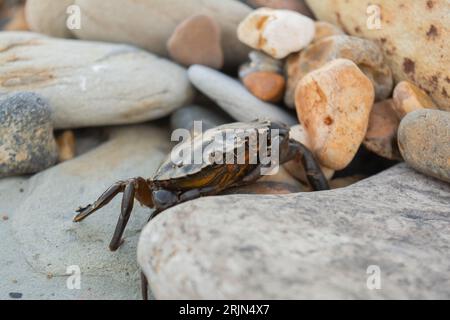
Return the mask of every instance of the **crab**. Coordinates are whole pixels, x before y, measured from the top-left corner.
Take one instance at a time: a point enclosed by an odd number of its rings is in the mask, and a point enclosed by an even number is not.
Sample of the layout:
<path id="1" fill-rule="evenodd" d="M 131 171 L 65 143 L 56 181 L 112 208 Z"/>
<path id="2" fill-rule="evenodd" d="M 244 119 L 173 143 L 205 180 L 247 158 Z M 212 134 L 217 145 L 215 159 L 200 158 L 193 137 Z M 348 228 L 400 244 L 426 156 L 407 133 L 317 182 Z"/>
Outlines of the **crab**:
<path id="1" fill-rule="evenodd" d="M 135 198 L 141 205 L 154 209 L 153 213 L 149 216 L 149 221 L 163 211 L 178 204 L 201 197 L 216 195 L 227 189 L 253 183 L 262 176 L 262 169 L 267 168 L 268 164 L 262 162 L 262 158 L 258 155 L 255 162 L 250 161 L 250 154 L 259 152 L 261 148 L 266 147 L 270 156 L 275 150 L 275 142 L 278 143 L 278 163 L 282 164 L 294 159 L 300 160 L 304 167 L 308 181 L 314 190 L 329 190 L 328 182 L 310 150 L 301 143 L 289 138 L 290 129 L 283 124 L 266 120 L 257 120 L 246 123 L 241 122 L 222 125 L 208 130 L 203 133 L 181 143 L 172 150 L 172 154 L 184 153 L 175 163 L 170 155 L 160 166 L 153 178 L 147 178 L 137 177 L 117 182 L 105 191 L 94 203 L 77 210 L 78 214 L 74 218 L 74 222 L 80 222 L 96 211 L 108 204 L 118 193 L 123 193 L 121 211 L 109 248 L 113 252 L 121 246 L 124 231 L 131 214 Z M 202 158 L 200 162 L 192 161 L 193 156 L 198 149 L 210 151 L 208 159 Z M 239 150 L 244 150 L 244 163 L 223 161 L 214 161 L 221 157 L 237 159 Z M 250 131 L 265 138 L 252 145 L 248 136 L 239 133 Z M 222 136 L 228 133 L 219 147 L 212 147 L 217 136 Z M 276 128 L 276 136 L 269 135 Z"/>

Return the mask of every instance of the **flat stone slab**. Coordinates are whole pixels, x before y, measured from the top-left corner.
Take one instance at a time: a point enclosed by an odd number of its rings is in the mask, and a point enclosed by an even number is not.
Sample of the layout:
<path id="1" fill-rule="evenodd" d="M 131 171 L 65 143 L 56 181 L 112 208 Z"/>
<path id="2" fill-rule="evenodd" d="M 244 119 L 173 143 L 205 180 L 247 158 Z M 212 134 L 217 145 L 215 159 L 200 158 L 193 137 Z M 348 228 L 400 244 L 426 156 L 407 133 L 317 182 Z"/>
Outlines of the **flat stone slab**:
<path id="1" fill-rule="evenodd" d="M 4 179 L 0 181 L 0 197 L 0 231 L 2 235 L 0 246 L 0 277 L 6 281 L 0 284 L 0 299 L 7 298 L 10 292 L 22 293 L 24 299 L 140 299 L 140 274 L 136 259 L 136 248 L 140 231 L 147 221 L 151 211 L 136 204 L 130 221 L 124 235 L 125 241 L 118 251 L 112 253 L 108 248 L 120 211 L 121 196 L 117 197 L 107 206 L 81 223 L 72 222 L 77 207 L 91 203 L 110 185 L 118 180 L 138 176 L 151 177 L 169 150 L 169 134 L 167 130 L 150 125 L 110 128 L 109 140 L 92 150 L 72 160 L 60 164 L 29 178 Z M 67 267 L 78 266 L 81 272 L 81 290 L 69 290 L 66 284 L 68 278 Z M 2 217 L 3 211 L 9 218 L 3 222 Z"/>
<path id="2" fill-rule="evenodd" d="M 423 299 L 450 299 L 450 186 L 415 172 L 403 164 L 346 188 L 323 192 L 270 196 L 239 195 L 204 198 L 180 205 L 163 213 L 145 227 L 141 235 L 138 248 L 138 261 L 148 277 L 153 292 L 158 299 Z M 379 268 L 380 289 L 369 290 L 367 283 L 372 284 Z"/>

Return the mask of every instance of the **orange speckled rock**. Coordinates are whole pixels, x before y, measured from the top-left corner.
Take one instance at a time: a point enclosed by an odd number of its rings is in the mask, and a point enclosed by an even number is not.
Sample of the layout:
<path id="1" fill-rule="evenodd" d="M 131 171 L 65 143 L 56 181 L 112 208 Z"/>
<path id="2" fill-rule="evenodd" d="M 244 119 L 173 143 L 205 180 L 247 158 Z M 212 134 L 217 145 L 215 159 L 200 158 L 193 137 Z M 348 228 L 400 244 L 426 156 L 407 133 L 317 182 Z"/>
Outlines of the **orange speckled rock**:
<path id="1" fill-rule="evenodd" d="M 426 109 L 422 109 L 407 114 L 401 121 L 398 132 L 398 142 L 401 153 L 406 162 L 412 167 L 418 171 L 428 175 L 450 183 L 450 112 Z"/>
<path id="2" fill-rule="evenodd" d="M 300 53 L 292 55 L 287 59 L 286 67 L 286 74 L 288 75 L 287 88 L 285 95 L 285 102 L 288 106 L 293 107 L 295 90 L 299 81 L 308 73 L 335 59 L 341 58 L 353 61 L 373 83 L 377 102 L 386 99 L 391 95 L 393 84 L 393 80 L 391 70 L 386 64 L 381 49 L 375 42 L 345 35 L 337 35 L 324 38 L 312 44 Z"/>
<path id="3" fill-rule="evenodd" d="M 403 81 L 398 84 L 394 90 L 393 96 L 394 102 L 394 109 L 399 119 L 402 119 L 407 113 L 425 108 L 430 109 L 437 109 L 437 108 L 432 99 L 422 90 L 410 82 L 406 81 Z"/>
<path id="4" fill-rule="evenodd" d="M 368 129 L 363 143 L 366 148 L 371 151 L 382 157 L 393 160 L 402 160 L 397 143 L 397 130 L 400 122 L 394 110 L 394 103 L 392 99 L 390 99 L 375 104 L 372 109 L 370 116 Z"/>
<path id="5" fill-rule="evenodd" d="M 387 64 L 391 67 L 396 83 L 405 80 L 411 81 L 427 92 L 442 110 L 450 111 L 450 50 L 450 20 L 449 16 L 450 8 L 450 0 L 382 0 L 372 1 L 350 0 L 307 0 L 307 3 L 319 20 L 323 20 L 337 25 L 348 34 L 373 40 L 379 43 L 385 55 Z M 366 14 L 369 2 L 378 6 L 381 20 L 379 28 L 369 28 L 367 24 L 371 22 L 371 15 Z"/>
<path id="6" fill-rule="evenodd" d="M 243 78 L 243 82 L 246 88 L 255 96 L 260 99 L 264 101 L 271 102 L 276 102 L 280 101 L 284 94 L 285 84 L 285 80 L 283 76 L 279 74 L 271 72 L 254 72 L 249 74 Z"/>
<path id="7" fill-rule="evenodd" d="M 375 93 L 372 83 L 352 61 L 344 59 L 337 59 L 310 73 L 301 80 L 297 88 L 295 98 L 297 113 L 300 121 L 305 127 L 310 137 L 313 151 L 322 165 L 335 170 L 340 170 L 346 167 L 354 157 L 366 134 L 371 109 L 373 105 Z"/>

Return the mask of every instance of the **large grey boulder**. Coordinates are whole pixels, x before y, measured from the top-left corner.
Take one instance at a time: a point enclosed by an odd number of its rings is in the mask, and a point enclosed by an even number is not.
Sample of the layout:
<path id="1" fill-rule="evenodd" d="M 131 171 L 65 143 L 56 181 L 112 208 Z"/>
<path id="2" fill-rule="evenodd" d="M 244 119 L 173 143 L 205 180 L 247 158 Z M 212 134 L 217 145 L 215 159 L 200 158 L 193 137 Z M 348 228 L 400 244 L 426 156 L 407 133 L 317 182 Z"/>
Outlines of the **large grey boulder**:
<path id="1" fill-rule="evenodd" d="M 346 188 L 323 192 L 270 196 L 240 195 L 204 198 L 180 205 L 163 213 L 145 227 L 141 234 L 138 249 L 138 261 L 148 278 L 156 299 L 300 299 L 328 298 L 337 299 L 414 299 L 450 299 L 450 250 L 450 186 L 415 172 L 404 165 L 399 165 L 378 175 Z M 377 290 L 375 278 L 379 269 L 381 288 Z"/>
<path id="2" fill-rule="evenodd" d="M 48 100 L 52 109 L 52 115 L 55 128 L 71 128 L 93 126 L 136 123 L 163 117 L 190 101 L 193 96 L 193 90 L 187 77 L 185 69 L 172 62 L 131 46 L 75 40 L 56 39 L 29 32 L 1 32 L 0 37 L 0 60 L 5 62 L 0 65 L 1 80 L 0 94 L 22 91 L 31 91 L 39 94 Z"/>

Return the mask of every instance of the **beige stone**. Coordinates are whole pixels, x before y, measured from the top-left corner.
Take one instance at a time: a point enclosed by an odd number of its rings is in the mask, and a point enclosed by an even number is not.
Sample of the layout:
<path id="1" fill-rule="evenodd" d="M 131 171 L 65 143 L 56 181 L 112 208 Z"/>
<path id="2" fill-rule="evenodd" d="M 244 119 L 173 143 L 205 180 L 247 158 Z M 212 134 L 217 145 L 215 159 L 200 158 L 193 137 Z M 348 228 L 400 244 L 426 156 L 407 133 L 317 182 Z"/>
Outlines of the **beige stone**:
<path id="1" fill-rule="evenodd" d="M 335 35 L 344 35 L 345 33 L 338 27 L 330 23 L 323 21 L 316 21 L 315 24 L 315 36 L 313 40 L 313 43 L 318 41 L 324 38 Z"/>
<path id="2" fill-rule="evenodd" d="M 335 170 L 340 170 L 346 167 L 354 157 L 364 138 L 368 127 L 369 116 L 374 100 L 374 91 L 372 83 L 352 61 L 344 59 L 337 59 L 310 73 L 303 78 L 296 89 L 296 103 L 297 113 L 300 121 L 305 127 L 310 137 L 313 150 L 322 165 Z"/>
<path id="3" fill-rule="evenodd" d="M 413 111 L 423 109 L 438 109 L 430 97 L 422 90 L 410 82 L 406 81 L 402 81 L 395 87 L 393 95 L 394 104 L 393 106 L 396 113 L 399 119 L 401 119 L 407 114 Z"/>
<path id="4" fill-rule="evenodd" d="M 375 27 L 373 16 L 376 11 L 372 11 L 372 15 L 366 14 L 368 6 L 367 1 L 355 0 L 306 0 L 310 7 L 318 18 L 332 23 L 339 26 L 347 33 L 376 41 L 380 44 L 397 82 L 408 80 L 415 83 L 422 89 L 426 91 L 442 110 L 450 111 L 450 54 L 450 20 L 449 16 L 450 8 L 450 0 L 379 0 L 375 2 L 378 6 L 381 17 L 380 29 L 368 28 L 368 24 Z"/>
<path id="5" fill-rule="evenodd" d="M 370 116 L 368 129 L 363 143 L 366 148 L 371 151 L 382 157 L 393 160 L 402 160 L 397 144 L 397 130 L 400 122 L 394 110 L 394 103 L 392 99 L 390 99 L 375 104 L 372 109 Z"/>
<path id="6" fill-rule="evenodd" d="M 170 57 L 174 60 L 186 66 L 197 64 L 202 64 L 217 69 L 223 68 L 224 58 L 221 46 L 221 34 L 220 25 L 210 16 L 201 14 L 190 17 L 178 25 L 174 32 L 167 42 L 167 47 Z"/>
<path id="7" fill-rule="evenodd" d="M 296 12 L 288 10 L 278 10 L 267 8 L 260 8 L 252 12 L 239 24 L 237 32 L 239 40 L 254 49 L 261 50 L 276 59 L 282 59 L 290 54 L 301 50 L 311 43 L 315 33 L 315 26 L 313 20 Z"/>
<path id="8" fill-rule="evenodd" d="M 375 90 L 376 100 L 384 100 L 390 96 L 393 88 L 393 80 L 391 71 L 384 60 L 383 54 L 379 47 L 375 42 L 345 35 L 338 35 L 325 38 L 309 46 L 300 53 L 292 55 L 288 58 L 285 66 L 288 77 L 287 88 L 285 95 L 285 102 L 289 107 L 294 107 L 294 95 L 297 84 L 306 74 L 322 66 L 326 63 L 335 59 L 344 58 L 353 61 L 366 75 L 373 83 Z"/>

